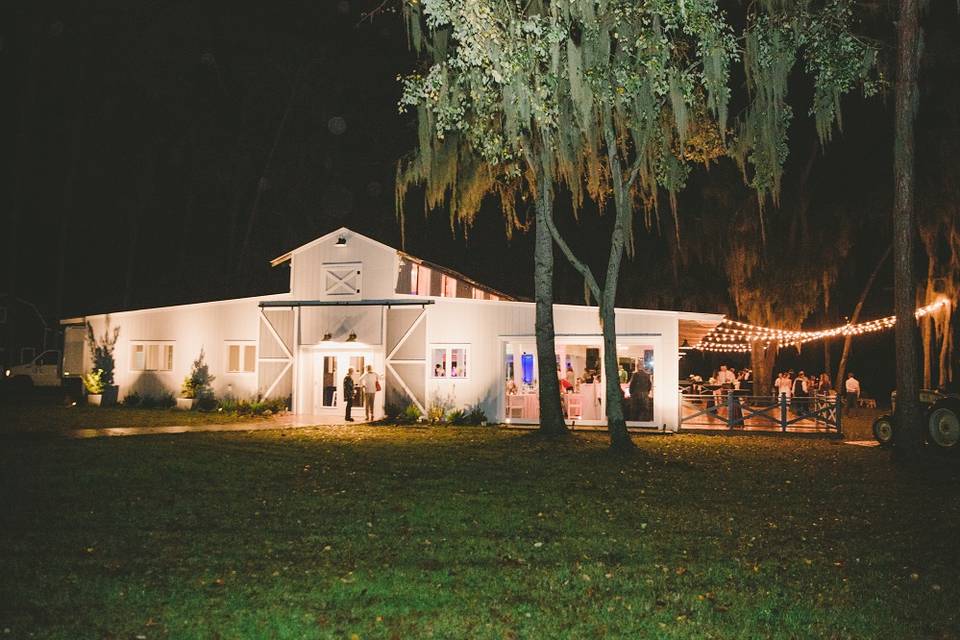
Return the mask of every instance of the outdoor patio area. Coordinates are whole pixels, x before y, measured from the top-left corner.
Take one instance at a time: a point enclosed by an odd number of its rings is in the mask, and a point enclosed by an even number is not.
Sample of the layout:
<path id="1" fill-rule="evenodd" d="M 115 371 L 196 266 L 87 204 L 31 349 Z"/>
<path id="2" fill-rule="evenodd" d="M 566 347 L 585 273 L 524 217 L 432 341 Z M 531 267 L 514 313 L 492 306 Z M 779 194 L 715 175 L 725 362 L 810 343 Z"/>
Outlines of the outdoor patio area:
<path id="1" fill-rule="evenodd" d="M 742 396 L 734 394 L 720 395 L 711 394 L 699 395 L 681 394 L 680 432 L 750 432 L 819 435 L 830 437 L 842 437 L 841 403 L 836 396 L 817 396 L 790 400 L 785 397 L 776 399 L 769 396 L 760 397 Z"/>

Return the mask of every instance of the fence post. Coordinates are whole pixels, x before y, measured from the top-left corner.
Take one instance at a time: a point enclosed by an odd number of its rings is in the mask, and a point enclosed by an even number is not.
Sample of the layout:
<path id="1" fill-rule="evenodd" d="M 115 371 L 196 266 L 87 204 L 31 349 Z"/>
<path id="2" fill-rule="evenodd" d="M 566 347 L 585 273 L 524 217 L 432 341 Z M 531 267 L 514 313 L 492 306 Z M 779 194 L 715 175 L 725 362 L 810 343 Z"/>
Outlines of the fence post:
<path id="1" fill-rule="evenodd" d="M 779 396 L 780 400 L 780 404 L 781 426 L 783 432 L 787 432 L 787 422 L 788 418 L 787 413 L 787 398 L 785 394 L 782 394 Z"/>
<path id="2" fill-rule="evenodd" d="M 838 393 L 836 396 L 836 410 L 835 408 L 836 416 L 836 427 L 838 435 L 842 436 L 842 408 L 841 395 Z"/>
<path id="3" fill-rule="evenodd" d="M 727 417 L 728 429 L 733 429 L 734 425 L 734 395 L 732 390 L 727 390 Z"/>

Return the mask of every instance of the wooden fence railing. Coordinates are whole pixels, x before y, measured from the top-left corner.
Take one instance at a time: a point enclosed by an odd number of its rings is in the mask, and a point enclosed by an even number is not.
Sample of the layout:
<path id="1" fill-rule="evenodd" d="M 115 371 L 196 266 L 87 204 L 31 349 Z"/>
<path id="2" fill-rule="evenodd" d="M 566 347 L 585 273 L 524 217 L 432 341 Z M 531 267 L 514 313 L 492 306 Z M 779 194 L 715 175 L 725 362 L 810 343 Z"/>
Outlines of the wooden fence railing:
<path id="1" fill-rule="evenodd" d="M 842 435 L 842 402 L 839 396 L 832 395 L 826 396 L 819 395 L 789 398 L 785 397 L 742 395 L 736 391 L 724 391 L 717 393 L 697 395 L 681 394 L 680 428 L 688 427 L 740 429 L 792 432 L 823 432 Z"/>

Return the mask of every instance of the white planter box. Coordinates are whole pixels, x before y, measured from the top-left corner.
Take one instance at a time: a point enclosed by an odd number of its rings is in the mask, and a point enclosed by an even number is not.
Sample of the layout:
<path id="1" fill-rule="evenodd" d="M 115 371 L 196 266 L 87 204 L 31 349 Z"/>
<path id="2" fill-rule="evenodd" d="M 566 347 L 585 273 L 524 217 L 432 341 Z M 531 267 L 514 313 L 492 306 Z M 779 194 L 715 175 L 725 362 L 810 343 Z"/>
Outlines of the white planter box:
<path id="1" fill-rule="evenodd" d="M 197 402 L 197 398 L 184 398 L 178 397 L 176 400 L 176 408 L 180 410 L 193 410 L 196 406 Z"/>

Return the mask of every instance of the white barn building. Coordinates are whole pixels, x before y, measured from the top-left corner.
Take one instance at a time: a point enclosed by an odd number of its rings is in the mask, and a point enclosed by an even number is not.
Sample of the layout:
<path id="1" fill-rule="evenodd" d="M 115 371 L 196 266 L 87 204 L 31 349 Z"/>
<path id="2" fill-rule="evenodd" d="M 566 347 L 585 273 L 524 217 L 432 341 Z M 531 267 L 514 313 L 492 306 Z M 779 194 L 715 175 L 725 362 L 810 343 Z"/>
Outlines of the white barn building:
<path id="1" fill-rule="evenodd" d="M 535 425 L 538 420 L 534 303 L 515 300 L 451 270 L 426 262 L 343 227 L 274 259 L 272 265 L 290 264 L 290 288 L 285 294 L 66 318 L 65 372 L 88 371 L 91 364 L 84 326 L 89 322 L 98 336 L 119 327 L 115 375 L 121 398 L 132 392 L 143 394 L 176 393 L 202 348 L 210 368 L 217 396 L 290 398 L 293 412 L 328 422 L 343 418 L 342 380 L 350 366 L 357 372 L 369 364 L 382 376 L 383 393 L 377 393 L 377 416 L 383 415 L 385 402 L 401 408 L 411 403 L 423 410 L 439 398 L 450 400 L 457 408 L 479 403 L 490 421 Z M 627 371 L 643 366 L 653 375 L 652 405 L 641 415 L 631 415 L 627 425 L 676 431 L 679 423 L 678 350 L 685 341 L 694 344 L 723 319 L 721 315 L 617 308 L 618 359 Z M 569 422 L 575 425 L 604 425 L 604 384 L 590 380 L 591 372 L 602 372 L 601 331 L 596 307 L 555 305 L 557 362 L 561 378 L 575 378 L 574 388 L 563 396 Z"/>

